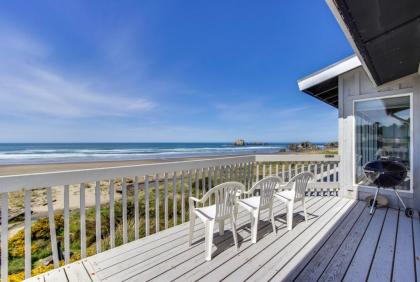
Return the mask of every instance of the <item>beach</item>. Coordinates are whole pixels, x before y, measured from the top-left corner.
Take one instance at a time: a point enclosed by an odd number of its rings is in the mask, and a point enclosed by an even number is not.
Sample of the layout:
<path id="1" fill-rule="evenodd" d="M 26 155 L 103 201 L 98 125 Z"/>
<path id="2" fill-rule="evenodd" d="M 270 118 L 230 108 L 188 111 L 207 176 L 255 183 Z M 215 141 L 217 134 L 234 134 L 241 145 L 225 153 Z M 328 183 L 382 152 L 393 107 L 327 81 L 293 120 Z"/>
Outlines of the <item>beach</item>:
<path id="1" fill-rule="evenodd" d="M 127 166 L 147 164 L 156 163 L 169 162 L 191 160 L 204 159 L 220 157 L 221 156 L 211 156 L 209 157 L 179 158 L 169 159 L 160 159 L 138 160 L 105 161 L 82 162 L 64 163 L 35 164 L 28 164 L 6 165 L 0 165 L 0 176 L 14 175 L 18 175 L 36 173 L 41 173 L 62 171 L 86 169 L 105 168 L 123 166 Z"/>

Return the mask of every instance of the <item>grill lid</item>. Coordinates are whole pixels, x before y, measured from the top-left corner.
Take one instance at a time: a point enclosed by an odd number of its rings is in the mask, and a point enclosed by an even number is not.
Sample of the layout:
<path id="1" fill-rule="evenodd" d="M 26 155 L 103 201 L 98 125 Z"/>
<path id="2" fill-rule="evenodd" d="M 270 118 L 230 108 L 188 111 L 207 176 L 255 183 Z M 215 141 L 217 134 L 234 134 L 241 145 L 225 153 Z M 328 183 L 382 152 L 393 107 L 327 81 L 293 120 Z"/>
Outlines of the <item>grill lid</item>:
<path id="1" fill-rule="evenodd" d="M 366 176 L 369 180 L 372 183 L 379 187 L 393 187 L 397 186 L 403 182 L 407 175 L 407 170 L 405 166 L 400 162 L 392 160 L 376 160 L 367 163 L 364 167 L 364 171 Z"/>

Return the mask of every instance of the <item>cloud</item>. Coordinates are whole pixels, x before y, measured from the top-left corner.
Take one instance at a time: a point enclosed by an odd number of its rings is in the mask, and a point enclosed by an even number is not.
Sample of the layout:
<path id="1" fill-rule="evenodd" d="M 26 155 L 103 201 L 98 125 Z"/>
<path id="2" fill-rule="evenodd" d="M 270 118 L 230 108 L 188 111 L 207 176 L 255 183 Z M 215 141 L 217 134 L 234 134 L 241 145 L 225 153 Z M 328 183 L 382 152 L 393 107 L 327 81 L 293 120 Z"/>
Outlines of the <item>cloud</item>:
<path id="1" fill-rule="evenodd" d="M 126 93 L 120 93 L 120 91 L 104 90 L 97 86 L 97 78 L 85 77 L 81 74 L 73 75 L 50 65 L 50 49 L 46 44 L 19 31 L 2 28 L 0 32 L 0 62 L 0 102 L 2 115 L 22 116 L 41 115 L 62 118 L 78 118 L 112 116 L 122 116 L 137 115 L 141 112 L 147 112 L 156 107 L 156 103 L 149 98 L 138 94 Z"/>

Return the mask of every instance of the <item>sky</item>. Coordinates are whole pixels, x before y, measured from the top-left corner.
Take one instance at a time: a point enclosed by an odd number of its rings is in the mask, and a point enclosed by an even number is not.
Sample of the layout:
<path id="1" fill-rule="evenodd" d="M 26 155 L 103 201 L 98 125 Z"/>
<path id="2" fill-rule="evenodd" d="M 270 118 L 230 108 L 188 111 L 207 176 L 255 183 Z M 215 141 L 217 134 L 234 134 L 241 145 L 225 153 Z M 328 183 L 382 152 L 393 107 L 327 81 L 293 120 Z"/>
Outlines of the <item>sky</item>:
<path id="1" fill-rule="evenodd" d="M 238 138 L 253 141 L 276 142 L 328 142 L 337 140 L 337 110 L 299 91 L 297 80 L 352 54 L 352 50 L 324 0 L 254 1 L 155 0 L 127 1 L 18 1 L 3 1 L 0 13 L 0 142 L 230 142 Z"/>

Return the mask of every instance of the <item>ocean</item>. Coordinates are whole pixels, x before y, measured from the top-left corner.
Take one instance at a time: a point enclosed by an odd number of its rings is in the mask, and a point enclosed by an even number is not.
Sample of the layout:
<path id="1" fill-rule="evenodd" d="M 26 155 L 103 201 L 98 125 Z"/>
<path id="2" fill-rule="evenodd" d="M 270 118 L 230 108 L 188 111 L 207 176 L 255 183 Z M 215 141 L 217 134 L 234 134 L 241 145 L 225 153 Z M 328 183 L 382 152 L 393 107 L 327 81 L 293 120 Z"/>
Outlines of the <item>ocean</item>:
<path id="1" fill-rule="evenodd" d="M 33 164 L 62 163 L 123 160 L 131 160 L 164 159 L 192 157 L 243 155 L 257 153 L 276 153 L 283 149 L 287 149 L 288 143 L 272 143 L 262 146 L 250 146 L 236 147 L 231 143 L 26 143 L 12 144 L 0 143 L 0 165 L 21 164 Z"/>

